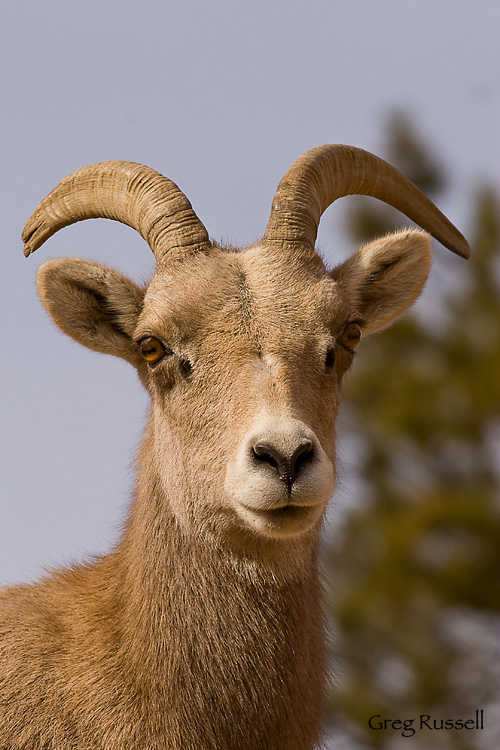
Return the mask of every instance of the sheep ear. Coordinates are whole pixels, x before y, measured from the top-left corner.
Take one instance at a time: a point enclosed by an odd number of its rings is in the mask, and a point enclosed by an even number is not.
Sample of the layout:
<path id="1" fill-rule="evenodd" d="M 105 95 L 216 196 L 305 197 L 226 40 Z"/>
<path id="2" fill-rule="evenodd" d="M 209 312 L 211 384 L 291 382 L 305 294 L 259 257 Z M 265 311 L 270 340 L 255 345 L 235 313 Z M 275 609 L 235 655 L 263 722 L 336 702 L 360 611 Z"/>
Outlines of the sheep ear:
<path id="1" fill-rule="evenodd" d="M 97 263 L 75 259 L 54 259 L 43 264 L 38 270 L 37 287 L 41 300 L 54 321 L 63 332 L 90 349 L 124 358 L 136 366 L 142 361 L 132 338 L 143 303 L 144 290 L 122 275 Z"/>
<path id="2" fill-rule="evenodd" d="M 335 279 L 362 320 L 364 333 L 372 333 L 387 326 L 403 313 L 415 300 L 420 294 L 430 270 L 432 255 L 430 237 L 424 232 L 417 230 L 406 230 L 377 240 L 362 247 L 345 262 L 333 269 L 331 276 Z"/>

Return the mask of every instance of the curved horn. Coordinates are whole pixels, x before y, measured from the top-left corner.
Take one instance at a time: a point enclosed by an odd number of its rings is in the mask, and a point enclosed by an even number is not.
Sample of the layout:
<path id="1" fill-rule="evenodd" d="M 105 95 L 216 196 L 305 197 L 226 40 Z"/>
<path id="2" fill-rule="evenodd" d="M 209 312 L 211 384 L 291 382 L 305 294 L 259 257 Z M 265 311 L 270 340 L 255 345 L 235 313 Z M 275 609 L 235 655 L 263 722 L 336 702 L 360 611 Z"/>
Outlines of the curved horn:
<path id="1" fill-rule="evenodd" d="M 26 257 L 39 247 L 52 235 L 60 229 L 78 221 L 90 218 L 111 218 L 126 224 L 137 230 L 149 245 L 160 264 L 168 253 L 176 249 L 182 252 L 206 251 L 211 245 L 207 231 L 194 212 L 184 193 L 171 181 L 149 167 L 131 162 L 119 161 L 110 161 L 87 166 L 64 178 L 54 190 L 43 200 L 27 222 L 22 237 L 25 244 L 24 253 Z"/>
<path id="2" fill-rule="evenodd" d="M 456 228 L 418 188 L 387 162 L 368 152 L 355 147 L 340 145 L 325 145 L 311 150 L 298 158 L 279 183 L 272 205 L 271 215 L 263 238 L 271 244 L 299 243 L 314 247 L 319 222 L 322 214 L 330 204 L 340 197 L 356 194 L 368 195 L 379 199 L 399 210 L 455 253 L 465 258 L 469 257 L 470 249 L 466 239 Z"/>

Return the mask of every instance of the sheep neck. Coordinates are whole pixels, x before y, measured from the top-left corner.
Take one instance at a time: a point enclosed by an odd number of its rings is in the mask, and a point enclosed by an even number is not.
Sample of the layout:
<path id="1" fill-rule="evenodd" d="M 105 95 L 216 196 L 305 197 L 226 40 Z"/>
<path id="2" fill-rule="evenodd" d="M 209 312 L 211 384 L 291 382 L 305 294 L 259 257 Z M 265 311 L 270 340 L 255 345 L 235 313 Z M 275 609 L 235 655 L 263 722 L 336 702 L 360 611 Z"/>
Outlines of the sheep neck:
<path id="1" fill-rule="evenodd" d="M 300 566 L 300 572 L 278 574 L 275 567 L 235 554 L 210 540 L 204 545 L 181 530 L 169 509 L 168 498 L 159 495 L 157 485 L 151 478 L 151 467 L 146 467 L 149 481 L 141 482 L 120 552 L 125 577 L 124 622 L 123 644 L 127 643 L 125 663 L 130 661 L 138 694 L 144 696 L 144 711 L 162 717 L 166 736 L 182 733 L 183 748 L 198 747 L 202 735 L 206 748 L 312 747 L 321 726 L 325 668 L 323 623 L 316 549 L 310 549 L 308 562 Z"/>

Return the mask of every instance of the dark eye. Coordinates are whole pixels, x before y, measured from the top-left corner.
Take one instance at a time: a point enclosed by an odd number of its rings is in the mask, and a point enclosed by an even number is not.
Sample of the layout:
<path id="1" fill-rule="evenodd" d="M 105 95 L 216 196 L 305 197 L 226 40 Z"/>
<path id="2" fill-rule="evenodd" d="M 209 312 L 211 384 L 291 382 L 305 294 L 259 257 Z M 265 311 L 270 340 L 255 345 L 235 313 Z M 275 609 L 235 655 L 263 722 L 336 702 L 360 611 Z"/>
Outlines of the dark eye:
<path id="1" fill-rule="evenodd" d="M 335 352 L 334 348 L 332 348 L 327 351 L 325 359 L 325 365 L 326 369 L 330 369 L 334 366 L 335 362 Z"/>
<path id="2" fill-rule="evenodd" d="M 167 351 L 165 347 L 161 341 L 154 337 L 146 337 L 139 342 L 139 349 L 142 356 L 149 364 L 156 364 L 164 357 Z"/>
<path id="3" fill-rule="evenodd" d="M 360 340 L 362 335 L 361 328 L 358 323 L 351 322 L 347 325 L 344 330 L 341 336 L 341 342 L 344 347 L 350 351 L 354 351 Z"/>
<path id="4" fill-rule="evenodd" d="M 187 360 L 185 359 L 181 359 L 179 363 L 179 369 L 181 374 L 184 378 L 188 378 L 191 375 L 192 371 L 192 367 L 191 363 Z"/>

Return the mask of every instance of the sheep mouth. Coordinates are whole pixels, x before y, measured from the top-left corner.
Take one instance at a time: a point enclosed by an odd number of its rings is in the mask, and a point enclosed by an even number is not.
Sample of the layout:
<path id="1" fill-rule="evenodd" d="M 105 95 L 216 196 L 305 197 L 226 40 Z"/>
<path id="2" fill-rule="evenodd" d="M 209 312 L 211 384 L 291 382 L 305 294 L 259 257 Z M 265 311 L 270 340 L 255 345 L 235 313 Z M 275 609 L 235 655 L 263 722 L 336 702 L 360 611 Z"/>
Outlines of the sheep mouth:
<path id="1" fill-rule="evenodd" d="M 256 511 L 264 515 L 279 518 L 283 518 L 294 517 L 300 515 L 304 515 L 310 512 L 311 508 L 315 506 L 305 505 L 299 505 L 290 503 L 279 507 Z"/>
<path id="2" fill-rule="evenodd" d="M 266 535 L 292 536 L 303 532 L 311 528 L 322 515 L 324 506 L 323 504 L 306 505 L 302 504 L 288 503 L 277 507 L 261 508 L 242 506 L 244 515 L 253 527 Z"/>

